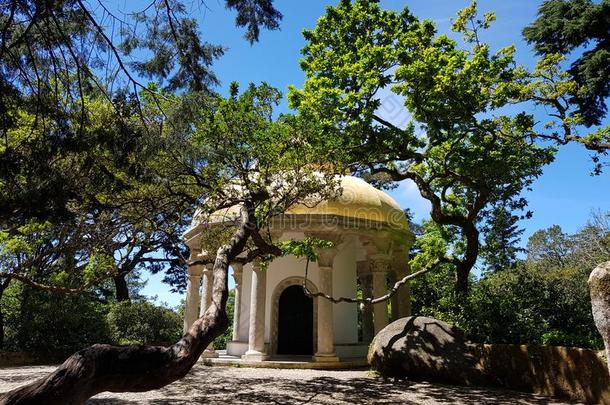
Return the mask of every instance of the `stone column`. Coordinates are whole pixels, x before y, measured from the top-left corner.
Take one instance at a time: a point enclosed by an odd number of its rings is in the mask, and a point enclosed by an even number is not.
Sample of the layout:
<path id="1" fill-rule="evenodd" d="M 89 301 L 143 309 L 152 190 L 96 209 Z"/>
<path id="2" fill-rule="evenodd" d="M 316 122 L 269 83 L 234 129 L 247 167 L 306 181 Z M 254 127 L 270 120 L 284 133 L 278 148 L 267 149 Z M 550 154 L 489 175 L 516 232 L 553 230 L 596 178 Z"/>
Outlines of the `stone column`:
<path id="1" fill-rule="evenodd" d="M 391 306 L 391 310 L 390 317 L 392 322 L 399 318 L 399 303 L 398 290 L 390 299 Z M 394 271 L 390 271 L 388 275 L 388 286 L 390 287 L 395 284 L 397 280 L 397 276 Z"/>
<path id="2" fill-rule="evenodd" d="M 183 332 L 186 333 L 198 317 L 199 293 L 202 272 L 204 267 L 203 265 L 195 264 L 188 265 L 188 273 L 187 290 L 183 328 Z"/>
<path id="3" fill-rule="evenodd" d="M 235 284 L 234 304 L 233 325 L 233 330 L 232 341 L 239 341 L 239 330 L 241 321 L 240 317 L 241 313 L 241 291 L 242 287 L 243 265 L 242 263 L 232 263 L 233 272 L 233 276 Z"/>
<path id="4" fill-rule="evenodd" d="M 403 318 L 407 316 L 411 316 L 411 287 L 409 281 L 407 283 L 401 286 L 396 293 L 396 295 L 398 298 L 398 318 Z M 409 264 L 405 262 L 404 267 L 396 270 L 396 279 L 401 280 L 409 274 Z"/>
<path id="5" fill-rule="evenodd" d="M 205 266 L 203 271 L 202 288 L 201 300 L 199 316 L 201 317 L 206 312 L 209 307 L 211 303 L 212 298 L 213 280 L 213 264 L 209 264 Z M 218 357 L 218 354 L 214 351 L 212 342 L 208 347 L 207 347 L 202 355 L 202 358 L 207 358 Z"/>
<path id="6" fill-rule="evenodd" d="M 358 275 L 363 293 L 363 298 L 373 298 L 372 287 L 372 274 L 370 271 L 370 263 L 367 261 L 358 262 Z M 370 343 L 374 337 L 373 318 L 372 305 L 365 303 L 362 306 L 362 327 L 363 343 Z"/>
<path id="7" fill-rule="evenodd" d="M 322 297 L 317 297 L 317 306 L 318 310 L 317 317 L 317 351 L 314 357 L 315 361 L 339 361 L 334 350 L 334 328 L 333 303 L 327 299 Z M 332 278 L 333 274 L 333 269 L 332 265 L 337 251 L 335 248 L 328 248 L 318 250 L 319 286 L 318 284 L 319 291 L 327 295 L 332 296 L 333 284 Z"/>
<path id="8" fill-rule="evenodd" d="M 401 286 L 395 295 L 397 298 L 397 319 L 406 317 L 411 315 L 410 283 L 408 282 Z M 409 268 L 408 259 L 406 256 L 395 259 L 393 266 L 396 280 L 400 280 L 409 274 Z"/>
<path id="9" fill-rule="evenodd" d="M 266 278 L 266 272 L 261 269 L 259 262 L 255 261 L 252 265 L 251 294 L 249 328 L 249 342 L 248 351 L 241 357 L 245 360 L 250 361 L 263 361 L 269 359 L 265 351 L 264 333 L 265 325 Z"/>
<path id="10" fill-rule="evenodd" d="M 371 268 L 373 277 L 373 294 L 374 298 L 378 298 L 388 293 L 387 282 L 387 278 L 390 266 L 390 260 L 388 256 L 384 254 L 376 254 L 371 259 Z M 374 329 L 375 335 L 388 324 L 387 300 L 373 305 L 374 323 Z"/>

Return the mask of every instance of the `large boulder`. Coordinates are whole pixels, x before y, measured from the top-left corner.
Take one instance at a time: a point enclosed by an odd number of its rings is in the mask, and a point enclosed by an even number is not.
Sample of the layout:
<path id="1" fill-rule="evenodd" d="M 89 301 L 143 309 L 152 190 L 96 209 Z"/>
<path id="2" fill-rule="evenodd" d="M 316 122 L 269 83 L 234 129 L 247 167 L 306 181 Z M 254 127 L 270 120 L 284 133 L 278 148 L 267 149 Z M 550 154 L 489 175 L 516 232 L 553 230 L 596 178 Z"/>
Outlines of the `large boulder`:
<path id="1" fill-rule="evenodd" d="M 605 344 L 609 370 L 610 372 L 610 261 L 601 264 L 594 269 L 590 275 L 588 282 L 590 290 L 592 310 L 595 323 L 597 328 L 603 339 Z"/>
<path id="2" fill-rule="evenodd" d="M 393 322 L 378 333 L 369 347 L 368 359 L 371 367 L 385 377 L 422 379 L 430 381 L 449 382 L 460 384 L 474 384 L 481 383 L 482 375 L 477 365 L 479 358 L 477 347 L 466 340 L 462 332 L 446 323 L 432 318 L 424 317 L 406 317 Z"/>
<path id="3" fill-rule="evenodd" d="M 425 317 L 407 317 L 398 320 L 381 330 L 373 340 L 369 349 L 368 359 L 371 367 L 383 376 L 401 379 L 424 380 L 465 385 L 496 386 L 554 396 L 561 396 L 594 404 L 610 404 L 610 376 L 606 371 L 606 365 L 596 351 L 577 348 L 533 345 L 487 344 L 473 343 L 465 339 L 462 332 L 442 321 Z M 610 308 L 608 301 L 595 296 L 599 310 L 596 319 L 601 317 L 598 327 L 608 333 Z M 593 275 L 592 294 L 599 288 L 607 288 L 610 284 L 610 272 L 608 268 Z"/>

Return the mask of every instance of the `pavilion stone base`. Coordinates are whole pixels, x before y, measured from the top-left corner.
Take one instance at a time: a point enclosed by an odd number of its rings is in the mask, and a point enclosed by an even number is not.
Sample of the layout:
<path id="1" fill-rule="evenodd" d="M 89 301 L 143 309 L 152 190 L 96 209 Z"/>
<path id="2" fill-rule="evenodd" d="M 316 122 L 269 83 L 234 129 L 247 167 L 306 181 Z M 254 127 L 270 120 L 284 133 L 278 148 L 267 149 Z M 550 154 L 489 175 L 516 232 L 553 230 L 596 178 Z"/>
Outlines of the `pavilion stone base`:
<path id="1" fill-rule="evenodd" d="M 270 357 L 268 354 L 257 351 L 247 351 L 243 356 L 242 354 L 241 359 L 248 362 L 260 362 L 265 361 L 270 359 Z"/>
<path id="2" fill-rule="evenodd" d="M 345 359 L 366 358 L 368 351 L 368 344 L 359 342 L 360 343 L 339 343 L 334 345 L 335 352 L 331 355 L 317 355 L 312 356 L 312 361 L 319 362 L 336 362 Z M 230 341 L 227 345 L 226 355 L 241 358 L 247 361 L 266 361 L 275 357 L 269 354 L 269 345 L 266 344 L 267 353 L 262 353 L 256 352 L 248 354 L 248 342 L 242 341 Z"/>
<path id="3" fill-rule="evenodd" d="M 317 362 L 338 362 L 340 361 L 338 356 L 337 355 L 333 353 L 334 354 L 317 354 L 313 356 L 313 360 Z"/>
<path id="4" fill-rule="evenodd" d="M 248 350 L 248 342 L 246 341 L 231 341 L 227 343 L 227 347 L 226 351 L 227 355 L 240 357 L 245 354 Z"/>
<path id="5" fill-rule="evenodd" d="M 261 361 L 249 360 L 245 360 L 240 357 L 227 355 L 224 350 L 219 350 L 219 358 L 202 359 L 202 363 L 208 366 L 231 367 L 277 368 L 284 369 L 305 369 L 328 370 L 348 370 L 362 368 L 368 368 L 368 363 L 366 357 L 356 358 L 343 358 L 338 361 L 328 361 L 324 362 L 314 361 L 313 356 L 293 356 L 295 357 L 286 356 L 276 357 L 272 356 L 268 359 Z"/>

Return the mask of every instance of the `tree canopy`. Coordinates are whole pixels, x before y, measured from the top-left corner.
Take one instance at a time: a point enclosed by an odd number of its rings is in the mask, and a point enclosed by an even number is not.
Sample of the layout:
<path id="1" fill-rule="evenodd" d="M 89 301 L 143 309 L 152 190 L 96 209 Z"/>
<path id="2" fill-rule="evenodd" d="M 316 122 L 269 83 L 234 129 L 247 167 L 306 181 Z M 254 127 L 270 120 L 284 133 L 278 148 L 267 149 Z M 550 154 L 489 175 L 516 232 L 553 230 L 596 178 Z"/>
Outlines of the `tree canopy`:
<path id="1" fill-rule="evenodd" d="M 527 202 L 519 196 L 541 173 L 542 167 L 553 160 L 554 149 L 540 145 L 532 140 L 534 118 L 526 112 L 508 115 L 500 110 L 520 97 L 522 89 L 518 84 L 525 76 L 523 69 L 515 65 L 513 46 L 494 51 L 479 39 L 479 33 L 496 18 L 490 13 L 479 19 L 474 5 L 460 12 L 453 25 L 453 30 L 464 35 L 465 48 L 444 34 L 437 34 L 434 24 L 428 20 L 420 21 L 406 8 L 399 12 L 381 9 L 376 0 L 344 1 L 334 7 L 329 7 L 314 29 L 303 31 L 307 44 L 302 51 L 301 66 L 308 77 L 302 89 L 291 88 L 290 100 L 303 116 L 322 122 L 328 132 L 341 139 L 350 154 L 351 164 L 356 172 L 386 181 L 411 180 L 416 184 L 422 196 L 432 204 L 431 217 L 438 226 L 446 229 L 427 235 L 415 263 L 416 267 L 439 259 L 455 269 L 457 290 L 465 293 L 469 273 L 479 257 L 479 237 L 481 226 L 489 220 L 491 207 L 497 204 L 510 205 L 512 209 L 523 209 Z M 414 120 L 405 127 L 399 127 L 381 116 L 379 92 L 383 90 L 392 92 L 403 101 Z M 442 241 L 430 235 L 448 235 Z"/>

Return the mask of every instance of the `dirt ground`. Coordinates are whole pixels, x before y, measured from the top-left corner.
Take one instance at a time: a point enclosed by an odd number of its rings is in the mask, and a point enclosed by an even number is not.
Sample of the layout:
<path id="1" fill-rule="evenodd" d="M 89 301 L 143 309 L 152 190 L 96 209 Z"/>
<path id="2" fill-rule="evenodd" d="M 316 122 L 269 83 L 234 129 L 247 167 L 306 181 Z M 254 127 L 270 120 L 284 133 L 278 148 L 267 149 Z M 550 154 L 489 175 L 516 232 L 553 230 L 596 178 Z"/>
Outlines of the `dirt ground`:
<path id="1" fill-rule="evenodd" d="M 141 404 L 162 405 L 195 404 L 203 403 L 210 404 L 380 404 L 527 404 L 545 405 L 574 403 L 528 394 L 490 389 L 458 387 L 418 382 L 392 382 L 373 377 L 366 370 L 350 371 L 333 371 L 243 368 L 231 367 L 208 367 L 199 364 L 183 379 L 158 390 L 141 393 L 101 393 L 88 401 L 87 405 L 124 405 Z M 0 369 L 0 392 L 4 392 L 42 376 L 54 369 L 49 365 Z"/>

